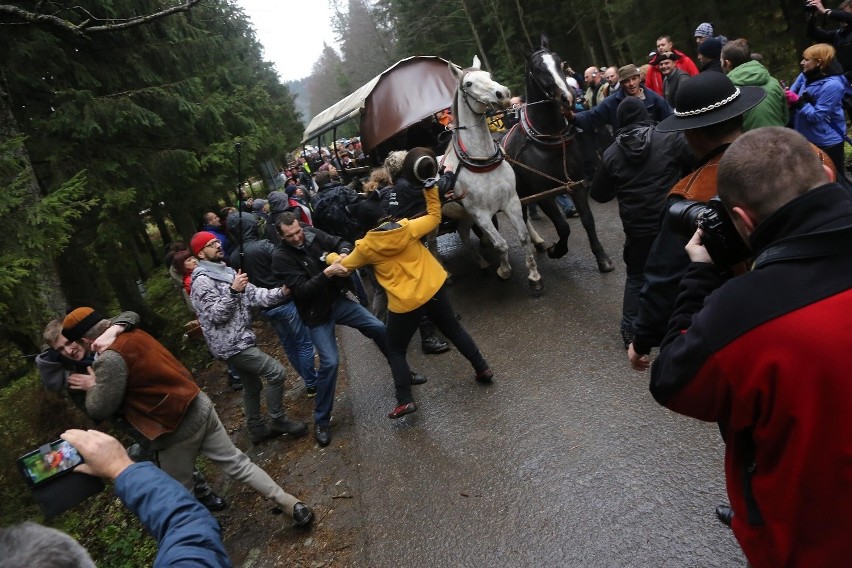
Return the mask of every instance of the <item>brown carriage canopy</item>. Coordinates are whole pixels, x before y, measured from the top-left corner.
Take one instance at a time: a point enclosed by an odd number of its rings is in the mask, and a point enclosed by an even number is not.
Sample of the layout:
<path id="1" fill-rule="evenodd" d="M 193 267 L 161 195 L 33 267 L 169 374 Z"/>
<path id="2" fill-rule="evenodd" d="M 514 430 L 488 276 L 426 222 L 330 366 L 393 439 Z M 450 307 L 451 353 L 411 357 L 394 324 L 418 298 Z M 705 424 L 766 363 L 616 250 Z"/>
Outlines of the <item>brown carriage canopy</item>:
<path id="1" fill-rule="evenodd" d="M 362 147 L 367 154 L 380 143 L 429 116 L 451 106 L 458 82 L 448 66 L 449 61 L 433 56 L 413 56 L 398 62 L 345 98 L 321 112 L 310 121 L 303 135 L 302 144 L 314 139 L 360 114 L 360 131 Z"/>

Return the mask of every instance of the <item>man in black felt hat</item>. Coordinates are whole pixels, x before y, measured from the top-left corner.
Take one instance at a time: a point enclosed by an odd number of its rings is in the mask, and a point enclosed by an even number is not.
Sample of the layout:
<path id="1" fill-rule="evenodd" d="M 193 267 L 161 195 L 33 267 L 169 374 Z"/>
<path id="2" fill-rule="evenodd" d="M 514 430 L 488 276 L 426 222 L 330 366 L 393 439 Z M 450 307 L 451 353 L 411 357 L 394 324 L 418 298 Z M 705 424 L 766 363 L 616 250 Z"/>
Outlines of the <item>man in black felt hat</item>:
<path id="1" fill-rule="evenodd" d="M 723 73 L 701 73 L 690 79 L 679 88 L 674 114 L 658 124 L 657 130 L 661 132 L 683 131 L 687 142 L 695 155 L 700 158 L 697 168 L 677 183 L 671 190 L 664 207 L 667 212 L 680 200 L 708 201 L 716 195 L 716 178 L 718 164 L 728 146 L 742 134 L 743 114 L 758 104 L 766 95 L 760 87 L 736 87 Z M 690 238 L 679 233 L 669 225 L 666 212 L 645 265 L 645 283 L 639 295 L 638 313 L 633 321 L 633 341 L 628 347 L 628 361 L 635 371 L 646 371 L 651 363 L 649 355 L 652 348 L 660 345 L 664 336 L 678 296 L 679 285 L 691 262 L 684 248 Z M 721 521 L 730 524 L 732 509 L 726 505 L 720 505 L 715 512 Z"/>
<path id="2" fill-rule="evenodd" d="M 742 134 L 742 115 L 761 101 L 766 93 L 759 87 L 736 87 L 723 73 L 704 73 L 692 77 L 680 87 L 676 101 L 677 111 L 656 126 L 659 132 L 683 131 L 688 144 L 699 161 L 697 169 L 679 181 L 669 193 L 664 209 L 668 211 L 675 202 L 684 199 L 700 201 L 707 201 L 716 195 L 716 171 L 718 163 L 727 147 Z M 665 332 L 677 295 L 679 283 L 689 263 L 684 247 L 689 239 L 675 231 L 664 221 L 653 244 L 645 268 L 645 284 L 640 294 L 638 314 L 633 323 L 634 339 L 628 350 L 630 364 L 636 370 L 646 370 L 650 364 L 649 354 L 652 348 L 658 346 Z"/>

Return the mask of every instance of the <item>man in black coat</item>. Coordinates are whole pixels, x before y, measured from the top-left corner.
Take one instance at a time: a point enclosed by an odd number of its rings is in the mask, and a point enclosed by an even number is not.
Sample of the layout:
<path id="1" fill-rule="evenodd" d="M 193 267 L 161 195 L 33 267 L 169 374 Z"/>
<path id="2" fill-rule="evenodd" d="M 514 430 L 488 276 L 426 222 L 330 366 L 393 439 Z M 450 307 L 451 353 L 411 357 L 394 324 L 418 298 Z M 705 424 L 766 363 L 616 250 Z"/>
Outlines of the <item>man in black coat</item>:
<path id="1" fill-rule="evenodd" d="M 279 217 L 278 226 L 282 241 L 273 254 L 272 269 L 274 276 L 291 290 L 299 315 L 310 331 L 311 337 L 320 359 L 314 417 L 315 423 L 315 438 L 320 446 L 327 446 L 331 440 L 329 426 L 336 385 L 339 357 L 335 335 L 335 325 L 340 324 L 355 328 L 374 341 L 382 353 L 386 355 L 386 326 L 361 305 L 346 296 L 350 279 L 336 278 L 330 274 L 330 268 L 325 261 L 327 253 L 334 252 L 345 256 L 352 251 L 352 244 L 342 238 L 312 227 L 302 227 L 294 213 L 286 212 Z M 426 381 L 425 377 L 412 373 L 412 384 L 420 384 Z"/>
<path id="2" fill-rule="evenodd" d="M 658 132 L 642 102 L 634 97 L 628 97 L 618 106 L 618 119 L 623 126 L 617 133 L 615 142 L 606 150 L 590 191 L 590 197 L 601 203 L 617 198 L 625 236 L 623 256 L 627 274 L 624 293 L 621 333 L 626 350 L 632 340 L 633 321 L 638 311 L 639 292 L 644 284 L 644 267 L 654 240 L 659 231 L 661 213 L 668 192 L 682 176 L 692 169 L 695 160 L 681 132 Z"/>

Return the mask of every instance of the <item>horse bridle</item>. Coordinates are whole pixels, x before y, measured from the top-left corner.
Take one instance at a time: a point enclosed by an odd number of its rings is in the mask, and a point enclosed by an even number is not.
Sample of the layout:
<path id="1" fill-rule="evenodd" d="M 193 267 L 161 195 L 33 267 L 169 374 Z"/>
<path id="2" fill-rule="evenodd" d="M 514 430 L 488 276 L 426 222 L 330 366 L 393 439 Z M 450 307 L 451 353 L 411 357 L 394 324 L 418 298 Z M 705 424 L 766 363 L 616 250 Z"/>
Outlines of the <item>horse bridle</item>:
<path id="1" fill-rule="evenodd" d="M 459 160 L 459 164 L 474 172 L 486 172 L 495 168 L 503 161 L 503 153 L 499 143 L 494 142 L 494 151 L 491 155 L 486 157 L 470 156 L 461 138 L 459 131 L 471 128 L 467 126 L 454 126 L 452 130 L 452 136 L 453 148 Z M 459 90 L 468 109 L 482 120 L 487 128 L 486 113 L 487 109 L 494 108 L 492 104 L 478 99 L 465 90 L 464 86 L 466 75 L 472 71 L 466 71 L 459 82 Z M 484 106 L 486 110 L 480 113 L 473 109 L 467 97 Z M 453 103 L 454 107 L 458 106 L 458 96 Z M 457 108 L 452 109 L 456 112 Z M 458 116 L 457 112 L 453 115 Z"/>
<path id="2" fill-rule="evenodd" d="M 528 65 L 527 68 L 527 73 L 529 76 L 540 90 L 545 93 L 550 100 L 557 101 L 548 90 L 538 79 Z M 545 53 L 553 53 L 548 49 L 544 48 L 540 48 L 529 56 L 530 61 L 535 57 L 540 54 Z M 566 87 L 568 86 L 566 80 Z"/>
<path id="3" fill-rule="evenodd" d="M 488 109 L 492 109 L 495 107 L 492 103 L 478 99 L 473 95 L 468 93 L 464 86 L 467 75 L 473 71 L 471 70 L 466 70 L 462 76 L 459 85 L 459 89 L 462 93 L 462 97 L 467 107 L 471 112 L 484 118 L 485 114 Z M 469 98 L 484 106 L 486 110 L 481 113 L 473 109 L 468 99 Z"/>

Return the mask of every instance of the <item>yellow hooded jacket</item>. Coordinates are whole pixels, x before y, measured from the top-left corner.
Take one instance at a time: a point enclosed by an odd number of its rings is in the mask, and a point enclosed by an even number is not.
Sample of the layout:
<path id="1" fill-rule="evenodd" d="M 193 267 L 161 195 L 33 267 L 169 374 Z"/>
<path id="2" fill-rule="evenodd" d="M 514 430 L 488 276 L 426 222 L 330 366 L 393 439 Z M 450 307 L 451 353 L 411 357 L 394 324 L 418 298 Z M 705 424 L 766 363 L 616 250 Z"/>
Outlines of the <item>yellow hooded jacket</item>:
<path id="1" fill-rule="evenodd" d="M 348 269 L 353 270 L 369 264 L 373 265 L 377 280 L 388 294 L 388 310 L 397 313 L 407 313 L 423 305 L 437 293 L 447 278 L 447 273 L 429 250 L 422 244 L 421 239 L 440 224 L 441 212 L 437 186 L 425 191 L 427 215 L 412 220 L 406 219 L 398 221 L 399 227 L 387 230 L 375 229 L 368 231 L 363 239 L 357 240 L 353 251 L 340 262 Z M 340 257 L 335 253 L 327 255 L 327 262 L 331 264 Z"/>

